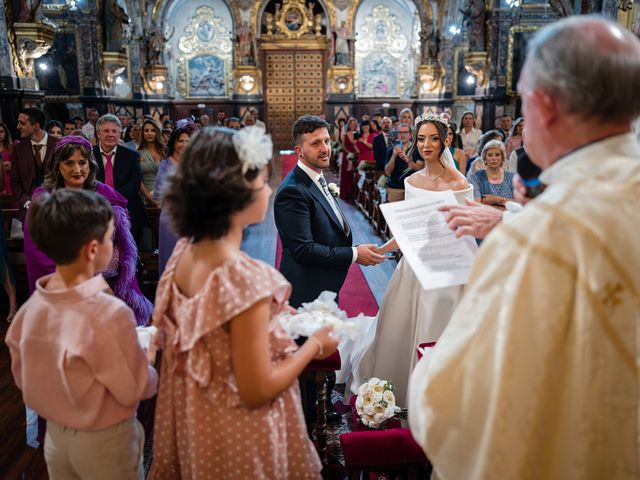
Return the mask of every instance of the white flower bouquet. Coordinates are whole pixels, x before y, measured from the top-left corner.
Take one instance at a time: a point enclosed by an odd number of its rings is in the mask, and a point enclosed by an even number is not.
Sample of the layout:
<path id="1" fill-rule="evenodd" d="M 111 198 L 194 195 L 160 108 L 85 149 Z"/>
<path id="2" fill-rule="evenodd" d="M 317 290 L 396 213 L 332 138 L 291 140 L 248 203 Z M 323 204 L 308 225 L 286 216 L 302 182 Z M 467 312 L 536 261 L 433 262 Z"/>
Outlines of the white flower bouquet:
<path id="1" fill-rule="evenodd" d="M 366 426 L 373 429 L 378 429 L 384 426 L 384 423 L 398 414 L 402 414 L 403 410 L 396 405 L 394 392 L 395 388 L 391 382 L 373 377 L 359 387 L 357 399 L 355 403 L 357 413 L 361 422 Z"/>
<path id="2" fill-rule="evenodd" d="M 329 325 L 333 327 L 333 333 L 344 338 L 354 339 L 363 334 L 369 323 L 370 318 L 360 314 L 356 317 L 348 318 L 346 313 L 339 308 L 335 301 L 337 296 L 335 292 L 325 291 L 313 302 L 304 303 L 296 314 L 280 313 L 280 322 L 284 329 L 294 338 L 301 336 L 310 336 L 320 328 Z"/>

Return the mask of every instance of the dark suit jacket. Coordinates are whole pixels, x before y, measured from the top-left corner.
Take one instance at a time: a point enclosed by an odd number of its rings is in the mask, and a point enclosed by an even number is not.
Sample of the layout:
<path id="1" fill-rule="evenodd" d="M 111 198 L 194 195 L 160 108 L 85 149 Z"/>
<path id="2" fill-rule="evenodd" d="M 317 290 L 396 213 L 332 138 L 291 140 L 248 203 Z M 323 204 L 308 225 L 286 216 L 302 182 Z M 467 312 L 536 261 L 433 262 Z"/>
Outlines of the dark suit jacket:
<path id="1" fill-rule="evenodd" d="M 353 257 L 352 242 L 352 234 L 346 235 L 329 202 L 303 170 L 296 166 L 283 181 L 276 195 L 274 206 L 275 221 L 282 243 L 282 256 L 280 270 L 293 287 L 290 304 L 296 308 L 303 303 L 315 300 L 322 291 L 328 290 L 338 293 L 344 282 Z"/>
<path id="2" fill-rule="evenodd" d="M 129 212 L 131 220 L 131 229 L 135 236 L 140 232 L 143 227 L 148 225 L 146 214 L 140 194 L 141 176 L 140 157 L 139 153 L 119 144 L 116 151 L 114 169 L 114 189 L 127 199 L 127 208 Z M 93 149 L 94 156 L 98 165 L 97 180 L 104 183 L 105 179 L 104 163 L 100 151 L 99 146 L 95 145 Z"/>
<path id="3" fill-rule="evenodd" d="M 11 175 L 11 188 L 18 205 L 21 209 L 25 202 L 31 198 L 32 191 L 39 185 L 36 185 L 36 173 L 35 158 L 30 138 L 22 141 L 14 146 L 14 150 L 11 157 L 12 164 Z M 44 167 L 44 175 L 48 170 L 48 166 L 52 158 L 54 149 L 58 139 L 50 135 L 48 136 L 46 152 L 43 163 Z"/>
<path id="4" fill-rule="evenodd" d="M 374 139 L 372 145 L 373 153 L 375 161 L 375 171 L 384 171 L 384 168 L 387 154 L 387 150 L 391 145 L 392 140 L 389 137 L 389 146 L 387 146 L 385 142 L 383 133 L 379 133 Z"/>

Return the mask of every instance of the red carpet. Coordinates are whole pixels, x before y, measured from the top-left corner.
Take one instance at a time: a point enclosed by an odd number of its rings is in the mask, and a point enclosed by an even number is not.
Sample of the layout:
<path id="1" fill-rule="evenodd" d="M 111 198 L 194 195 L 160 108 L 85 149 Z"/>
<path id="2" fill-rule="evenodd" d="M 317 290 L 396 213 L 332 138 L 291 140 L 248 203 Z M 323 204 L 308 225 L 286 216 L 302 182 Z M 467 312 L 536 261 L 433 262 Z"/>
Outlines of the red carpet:
<path id="1" fill-rule="evenodd" d="M 355 264 L 350 267 L 344 284 L 340 292 L 339 304 L 340 308 L 346 312 L 349 317 L 357 316 L 360 312 L 368 316 L 375 316 L 378 311 L 378 305 L 359 266 Z M 282 156 L 283 163 L 282 170 L 283 179 L 295 166 L 297 162 L 297 156 L 292 154 Z M 276 251 L 276 268 L 279 268 L 282 253 L 282 244 L 278 236 Z"/>

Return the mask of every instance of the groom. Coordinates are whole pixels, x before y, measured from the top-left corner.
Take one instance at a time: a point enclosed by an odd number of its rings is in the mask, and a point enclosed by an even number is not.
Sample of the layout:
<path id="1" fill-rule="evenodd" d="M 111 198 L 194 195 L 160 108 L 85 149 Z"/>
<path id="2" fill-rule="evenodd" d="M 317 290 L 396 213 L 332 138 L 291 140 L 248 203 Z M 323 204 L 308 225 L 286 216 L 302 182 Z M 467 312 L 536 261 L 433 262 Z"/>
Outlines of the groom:
<path id="1" fill-rule="evenodd" d="M 302 303 L 314 301 L 321 292 L 326 290 L 338 293 L 345 280 L 349 267 L 355 262 L 365 266 L 378 264 L 384 260 L 384 256 L 376 254 L 374 244 L 352 246 L 352 232 L 336 198 L 330 193 L 322 172 L 330 165 L 331 149 L 328 123 L 316 116 L 304 115 L 295 122 L 293 128 L 293 138 L 298 159 L 297 165 L 283 181 L 276 195 L 274 205 L 275 221 L 282 243 L 282 256 L 280 271 L 292 285 L 290 304 L 297 309 Z"/>
<path id="2" fill-rule="evenodd" d="M 384 260 L 384 256 L 377 254 L 374 250 L 376 245 L 361 245 L 353 248 L 351 229 L 338 203 L 338 199 L 332 196 L 322 173 L 329 165 L 331 154 L 331 139 L 328 131 L 329 125 L 318 116 L 304 115 L 295 122 L 293 128 L 293 138 L 298 159 L 297 165 L 285 178 L 276 194 L 274 206 L 275 221 L 282 243 L 282 255 L 280 270 L 292 285 L 292 292 L 289 302 L 294 307 L 300 307 L 303 302 L 312 302 L 325 290 L 338 293 L 344 282 L 349 268 L 355 262 L 364 265 L 375 265 Z M 315 409 L 316 387 L 315 382 L 302 382 L 301 387 L 304 412 L 309 433 L 315 421 Z M 339 422 L 341 418 L 329 400 L 327 419 L 330 423 Z M 328 398 L 330 399 L 335 379 L 335 373 L 327 383 Z"/>

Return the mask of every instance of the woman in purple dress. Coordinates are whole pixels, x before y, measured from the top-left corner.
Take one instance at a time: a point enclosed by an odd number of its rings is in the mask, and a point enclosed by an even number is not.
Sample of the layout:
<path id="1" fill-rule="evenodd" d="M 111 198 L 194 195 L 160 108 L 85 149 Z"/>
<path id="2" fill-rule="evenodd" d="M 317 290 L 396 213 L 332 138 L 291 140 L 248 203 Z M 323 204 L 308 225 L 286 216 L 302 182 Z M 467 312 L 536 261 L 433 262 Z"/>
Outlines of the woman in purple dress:
<path id="1" fill-rule="evenodd" d="M 172 132 L 168 144 L 168 158 L 160 162 L 153 190 L 153 196 L 154 200 L 161 208 L 158 237 L 159 241 L 159 276 L 161 276 L 177 242 L 177 238 L 171 227 L 169 218 L 164 208 L 162 208 L 162 198 L 165 184 L 167 179 L 175 170 L 180 161 L 191 136 L 197 130 L 194 123 L 178 122 L 178 126 Z"/>
<path id="2" fill-rule="evenodd" d="M 66 136 L 57 143 L 49 170 L 41 187 L 36 188 L 32 195 L 32 200 L 44 192 L 64 188 L 86 189 L 96 191 L 110 201 L 114 211 L 114 248 L 113 257 L 106 271 L 101 272 L 109 284 L 115 296 L 124 301 L 134 312 L 138 325 L 147 325 L 153 309 L 152 303 L 141 294 L 137 281 L 136 270 L 138 252 L 130 230 L 130 223 L 126 207 L 127 202 L 125 198 L 112 188 L 95 180 L 97 165 L 92 155 L 92 147 L 89 141 L 79 136 Z M 28 279 L 29 291 L 32 294 L 37 279 L 56 270 L 54 262 L 37 248 L 29 234 L 27 214 L 24 231 L 24 247 Z"/>

